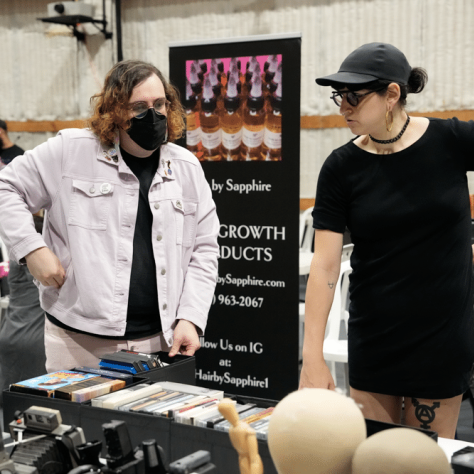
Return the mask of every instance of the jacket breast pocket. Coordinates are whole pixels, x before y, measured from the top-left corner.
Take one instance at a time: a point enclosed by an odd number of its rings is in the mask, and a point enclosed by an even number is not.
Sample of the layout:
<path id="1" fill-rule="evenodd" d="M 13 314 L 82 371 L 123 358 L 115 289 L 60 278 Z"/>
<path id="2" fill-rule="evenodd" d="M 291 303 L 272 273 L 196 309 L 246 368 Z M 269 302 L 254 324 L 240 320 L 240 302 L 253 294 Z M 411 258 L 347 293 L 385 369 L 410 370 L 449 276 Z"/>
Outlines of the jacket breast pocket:
<path id="1" fill-rule="evenodd" d="M 68 224 L 77 226 L 93 230 L 106 230 L 109 213 L 110 204 L 113 193 L 114 186 L 106 182 L 99 183 L 88 181 L 72 180 L 72 193 L 69 212 Z"/>
<path id="2" fill-rule="evenodd" d="M 189 201 L 177 199 L 173 199 L 172 203 L 175 211 L 176 220 L 177 244 L 186 247 L 190 247 L 193 243 L 195 234 L 196 220 L 197 203 Z"/>

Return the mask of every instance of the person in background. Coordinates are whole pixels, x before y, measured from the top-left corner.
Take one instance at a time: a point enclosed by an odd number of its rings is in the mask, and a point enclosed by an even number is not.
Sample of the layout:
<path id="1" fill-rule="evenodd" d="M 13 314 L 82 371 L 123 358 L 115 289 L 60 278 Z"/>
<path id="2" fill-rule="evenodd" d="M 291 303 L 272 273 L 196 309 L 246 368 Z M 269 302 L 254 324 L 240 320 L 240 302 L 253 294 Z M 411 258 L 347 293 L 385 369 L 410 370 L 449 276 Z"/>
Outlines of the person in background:
<path id="1" fill-rule="evenodd" d="M 219 224 L 211 192 L 200 164 L 193 154 L 171 142 L 180 137 L 184 130 L 184 112 L 176 90 L 154 65 L 136 60 L 118 62 L 106 76 L 103 90 L 92 98 L 93 112 L 87 129 L 67 129 L 15 160 L 0 172 L 0 235 L 8 247 L 11 260 L 26 264 L 39 285 L 41 305 L 46 314 L 45 325 L 46 368 L 48 372 L 80 366 L 96 366 L 102 354 L 125 349 L 141 352 L 169 351 L 171 357 L 178 353 L 191 356 L 200 347 L 199 336 L 204 332 L 216 282 L 218 251 L 217 237 Z M 46 209 L 43 237 L 35 231 L 31 213 Z"/>
<path id="2" fill-rule="evenodd" d="M 45 374 L 44 321 L 44 312 L 40 305 L 38 288 L 34 283 L 33 278 L 26 265 L 20 265 L 11 259 L 8 277 L 10 291 L 9 298 L 9 304 L 0 322 L 0 405 L 3 404 L 2 395 L 3 391 L 9 388 L 10 384 Z M 43 216 L 34 216 L 35 231 L 42 233 Z"/>
<path id="3" fill-rule="evenodd" d="M 303 364 L 299 387 L 334 388 L 334 382 L 324 360 L 322 348 L 326 323 L 340 269 L 343 234 L 347 224 L 354 245 L 351 262 L 348 338 L 350 395 L 361 405 L 365 417 L 400 424 L 403 400 L 406 424 L 434 430 L 442 437 L 454 437 L 463 392 L 469 388 L 469 377 L 474 358 L 473 287 L 470 208 L 466 172 L 474 169 L 474 122 L 408 116 L 405 108 L 407 93 L 421 93 L 428 79 L 424 69 L 411 67 L 403 53 L 392 45 L 384 43 L 369 43 L 358 48 L 345 59 L 337 73 L 316 79 L 317 84 L 334 88 L 331 96 L 355 138 L 332 152 L 323 165 L 319 176 L 314 211 L 315 249 L 307 288 Z"/>
<path id="4" fill-rule="evenodd" d="M 24 150 L 20 147 L 16 145 L 9 139 L 7 126 L 6 121 L 0 120 L 0 159 L 1 163 L 0 165 L 0 169 L 4 166 L 10 163 L 15 157 L 23 154 Z"/>

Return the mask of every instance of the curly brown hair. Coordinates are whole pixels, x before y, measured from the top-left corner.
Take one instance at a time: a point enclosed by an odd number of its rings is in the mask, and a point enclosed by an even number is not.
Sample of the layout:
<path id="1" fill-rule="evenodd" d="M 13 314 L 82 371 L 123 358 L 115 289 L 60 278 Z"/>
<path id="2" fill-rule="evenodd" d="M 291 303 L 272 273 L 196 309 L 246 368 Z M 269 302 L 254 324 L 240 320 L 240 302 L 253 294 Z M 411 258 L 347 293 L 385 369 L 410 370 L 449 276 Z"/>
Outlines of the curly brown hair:
<path id="1" fill-rule="evenodd" d="M 103 90 L 91 97 L 91 102 L 93 114 L 87 121 L 87 125 L 99 138 L 102 142 L 110 146 L 114 145 L 117 127 L 127 130 L 131 127 L 131 122 L 128 116 L 128 102 L 134 88 L 155 73 L 163 84 L 166 97 L 170 103 L 167 114 L 168 132 L 168 141 L 174 141 L 182 136 L 185 128 L 184 117 L 185 113 L 179 97 L 179 91 L 165 79 L 162 73 L 154 65 L 138 60 L 125 60 L 116 64 L 108 73 L 105 79 Z"/>

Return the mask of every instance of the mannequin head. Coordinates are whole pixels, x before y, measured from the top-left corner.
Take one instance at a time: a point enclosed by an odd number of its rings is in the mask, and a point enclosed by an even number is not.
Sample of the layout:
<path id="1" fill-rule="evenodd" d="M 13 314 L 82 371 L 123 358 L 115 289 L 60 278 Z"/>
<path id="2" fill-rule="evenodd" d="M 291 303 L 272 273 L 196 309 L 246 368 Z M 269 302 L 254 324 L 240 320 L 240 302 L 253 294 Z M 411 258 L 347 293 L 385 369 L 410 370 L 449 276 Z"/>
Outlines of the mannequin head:
<path id="1" fill-rule="evenodd" d="M 444 452 L 433 439 L 418 431 L 408 428 L 394 428 L 379 432 L 371 436 L 359 445 L 353 457 L 352 474 L 373 474 L 382 472 L 386 474 L 448 474 L 452 473 L 450 464 Z"/>
<path id="2" fill-rule="evenodd" d="M 352 457 L 357 447 L 366 437 L 366 424 L 361 411 L 352 399 L 326 389 L 307 388 L 292 393 L 280 401 L 273 412 L 270 420 L 268 434 L 268 442 L 270 453 L 279 474 L 350 474 Z"/>

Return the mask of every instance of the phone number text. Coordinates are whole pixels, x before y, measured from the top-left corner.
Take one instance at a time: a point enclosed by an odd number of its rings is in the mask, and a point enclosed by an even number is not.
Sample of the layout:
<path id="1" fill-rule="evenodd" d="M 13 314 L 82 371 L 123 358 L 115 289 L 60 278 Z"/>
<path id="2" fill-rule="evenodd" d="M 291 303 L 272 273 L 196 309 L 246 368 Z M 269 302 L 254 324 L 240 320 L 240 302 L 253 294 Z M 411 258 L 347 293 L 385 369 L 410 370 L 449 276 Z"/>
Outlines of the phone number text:
<path id="1" fill-rule="evenodd" d="M 219 294 L 218 296 L 214 295 L 213 304 L 217 303 L 229 306 L 251 307 L 256 308 L 261 308 L 263 304 L 264 298 L 262 297 L 255 297 L 228 295 Z"/>

